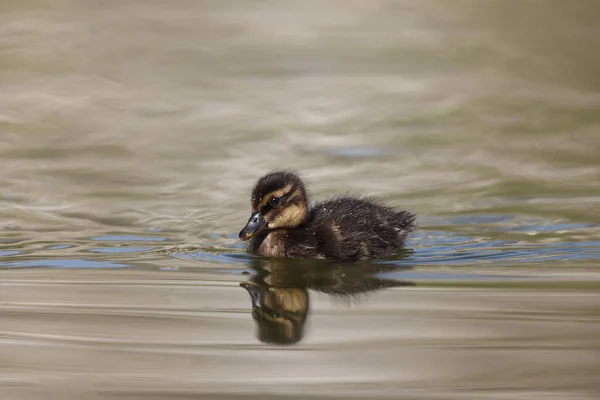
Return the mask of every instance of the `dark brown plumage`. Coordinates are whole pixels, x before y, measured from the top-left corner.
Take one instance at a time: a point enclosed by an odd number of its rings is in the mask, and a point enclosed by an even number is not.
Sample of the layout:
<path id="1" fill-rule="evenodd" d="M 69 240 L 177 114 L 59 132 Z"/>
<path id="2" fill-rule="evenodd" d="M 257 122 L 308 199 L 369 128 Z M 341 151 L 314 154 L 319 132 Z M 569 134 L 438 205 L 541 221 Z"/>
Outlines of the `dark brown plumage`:
<path id="1" fill-rule="evenodd" d="M 289 171 L 278 171 L 267 174 L 258 180 L 252 192 L 251 204 L 252 214 L 247 224 L 239 235 L 242 240 L 250 240 L 247 248 L 249 252 L 267 256 L 352 260 L 390 256 L 402 248 L 406 235 L 415 229 L 415 215 L 407 211 L 399 211 L 379 203 L 372 199 L 356 196 L 336 197 L 316 204 L 309 210 L 304 184 L 296 173 Z"/>

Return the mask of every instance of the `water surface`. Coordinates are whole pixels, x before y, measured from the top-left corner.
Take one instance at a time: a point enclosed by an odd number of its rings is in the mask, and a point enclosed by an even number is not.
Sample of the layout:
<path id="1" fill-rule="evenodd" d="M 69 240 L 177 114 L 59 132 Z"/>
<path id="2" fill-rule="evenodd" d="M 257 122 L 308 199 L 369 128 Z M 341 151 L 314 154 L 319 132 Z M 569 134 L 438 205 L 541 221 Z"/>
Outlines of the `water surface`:
<path id="1" fill-rule="evenodd" d="M 598 2 L 409 1 L 329 2 L 74 2 L 3 1 L 0 8 L 0 395 L 1 399 L 274 398 L 452 398 L 593 399 L 600 391 L 600 135 L 600 35 Z M 298 169 L 306 179 L 313 201 L 344 192 L 368 194 L 418 214 L 419 230 L 408 240 L 409 251 L 390 259 L 354 264 L 266 260 L 246 255 L 236 235 L 249 216 L 249 192 L 257 176 L 276 168 Z"/>

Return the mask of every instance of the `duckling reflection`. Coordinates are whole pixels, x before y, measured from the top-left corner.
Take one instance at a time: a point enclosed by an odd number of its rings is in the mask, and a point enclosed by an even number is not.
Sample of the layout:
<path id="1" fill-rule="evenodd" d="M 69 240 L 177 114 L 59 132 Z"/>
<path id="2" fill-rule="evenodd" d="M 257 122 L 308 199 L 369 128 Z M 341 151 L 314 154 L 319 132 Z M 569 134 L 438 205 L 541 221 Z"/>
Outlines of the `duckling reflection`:
<path id="1" fill-rule="evenodd" d="M 266 343 L 281 344 L 293 344 L 302 340 L 310 306 L 309 290 L 326 293 L 336 297 L 350 297 L 387 288 L 405 286 L 415 286 L 411 281 L 397 281 L 378 278 L 375 274 L 407 268 L 398 266 L 355 263 L 340 263 L 318 262 L 303 260 L 254 260 L 251 267 L 256 273 L 247 281 L 239 284 L 249 292 L 252 304 L 252 317 L 256 321 L 259 340 Z"/>
<path id="2" fill-rule="evenodd" d="M 302 288 L 279 288 L 253 282 L 243 282 L 239 285 L 248 291 L 252 300 L 252 316 L 258 325 L 258 337 L 260 341 L 267 343 L 290 344 L 298 342 L 303 336 L 304 328 L 309 308 L 309 298 L 307 290 Z"/>

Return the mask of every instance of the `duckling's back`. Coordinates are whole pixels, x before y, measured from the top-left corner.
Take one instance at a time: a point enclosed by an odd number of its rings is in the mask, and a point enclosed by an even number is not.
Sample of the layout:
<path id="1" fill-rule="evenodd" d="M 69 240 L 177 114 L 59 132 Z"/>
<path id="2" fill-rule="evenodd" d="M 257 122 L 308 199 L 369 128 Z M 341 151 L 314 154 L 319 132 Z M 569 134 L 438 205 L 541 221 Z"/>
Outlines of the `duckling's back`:
<path id="1" fill-rule="evenodd" d="M 415 215 L 407 211 L 399 211 L 381 204 L 373 200 L 356 196 L 334 198 L 315 205 L 311 210 L 309 220 L 305 227 L 305 234 L 313 236 L 314 257 L 348 260 L 383 257 L 392 255 L 403 246 L 406 235 L 414 229 Z M 298 256 L 311 257 L 311 255 L 298 254 Z"/>

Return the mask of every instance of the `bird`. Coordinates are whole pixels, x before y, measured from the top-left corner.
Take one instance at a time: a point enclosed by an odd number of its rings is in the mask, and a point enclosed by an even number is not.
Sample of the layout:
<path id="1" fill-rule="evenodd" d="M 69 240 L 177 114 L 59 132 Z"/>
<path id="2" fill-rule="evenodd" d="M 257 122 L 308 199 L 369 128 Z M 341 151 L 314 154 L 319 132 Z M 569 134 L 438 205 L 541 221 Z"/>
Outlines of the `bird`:
<path id="1" fill-rule="evenodd" d="M 358 195 L 347 195 L 333 197 L 309 206 L 307 192 L 303 181 L 297 172 L 289 170 L 272 171 L 258 179 L 251 193 L 251 215 L 246 225 L 239 233 L 239 238 L 247 243 L 246 250 L 250 253 L 262 256 L 310 259 L 327 259 L 345 261 L 380 258 L 392 256 L 403 248 L 406 236 L 416 229 L 416 215 L 406 210 L 398 210 L 383 204 L 375 199 Z"/>

